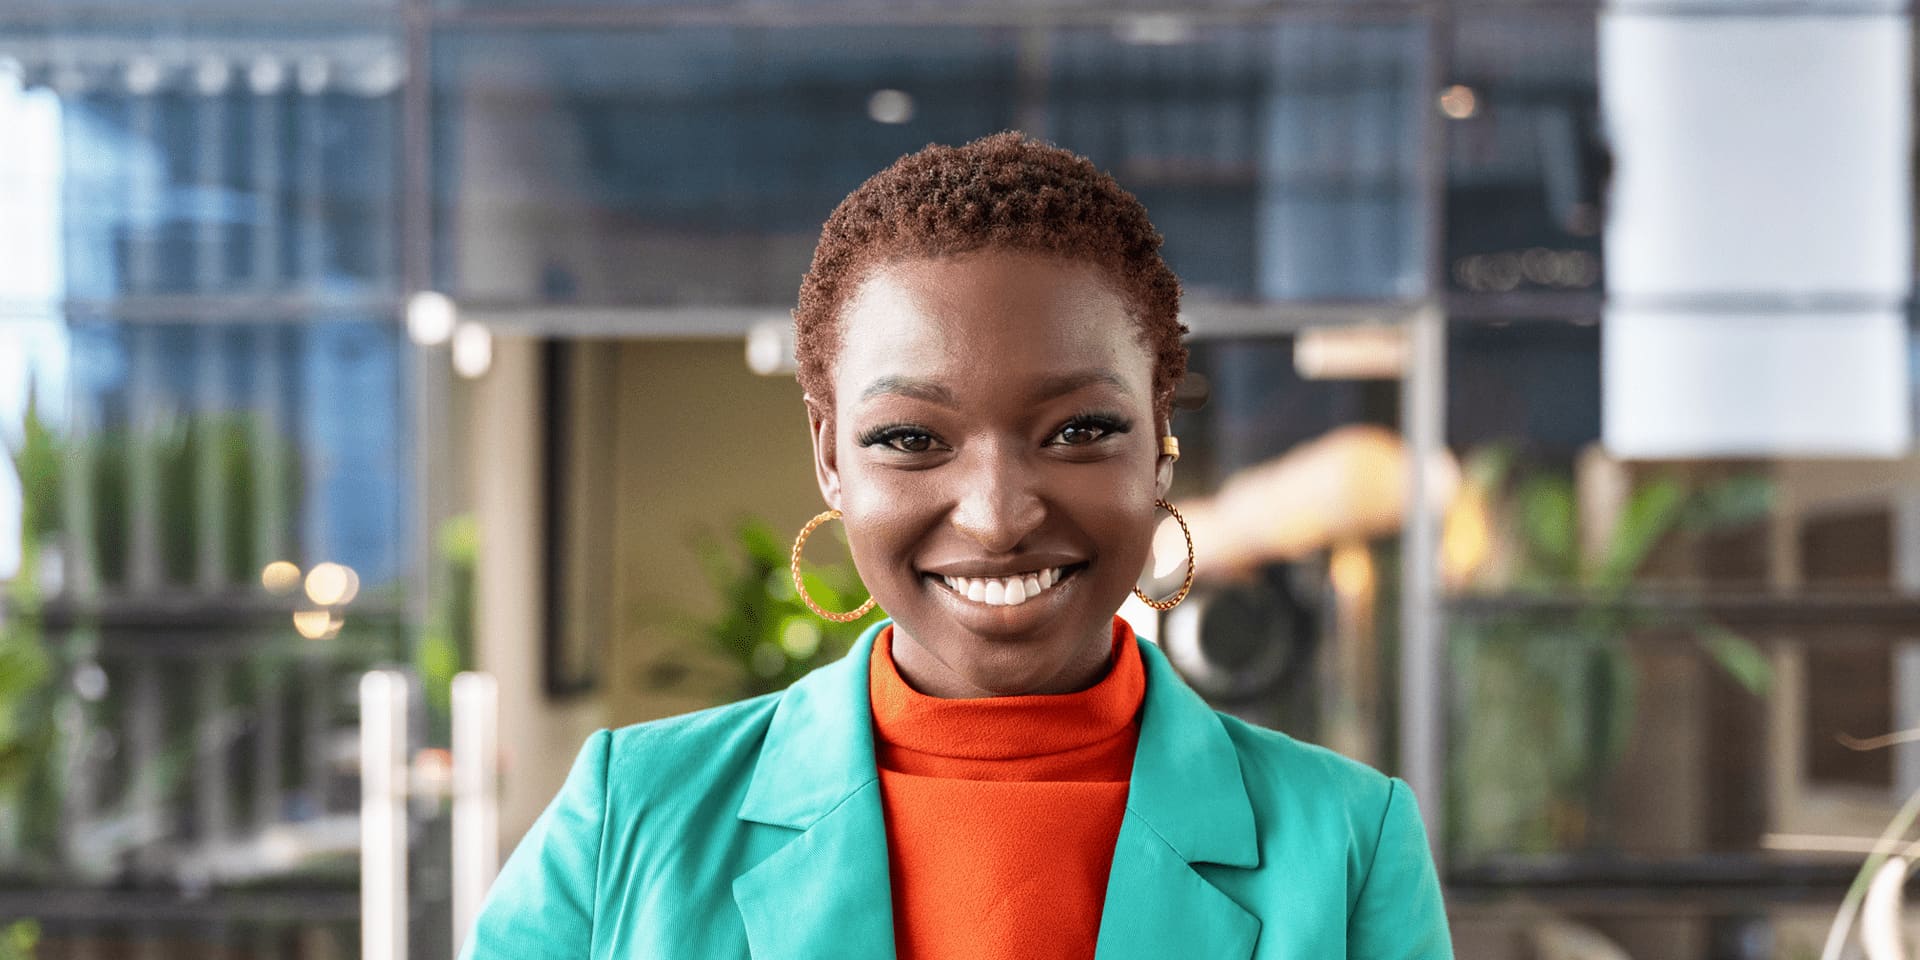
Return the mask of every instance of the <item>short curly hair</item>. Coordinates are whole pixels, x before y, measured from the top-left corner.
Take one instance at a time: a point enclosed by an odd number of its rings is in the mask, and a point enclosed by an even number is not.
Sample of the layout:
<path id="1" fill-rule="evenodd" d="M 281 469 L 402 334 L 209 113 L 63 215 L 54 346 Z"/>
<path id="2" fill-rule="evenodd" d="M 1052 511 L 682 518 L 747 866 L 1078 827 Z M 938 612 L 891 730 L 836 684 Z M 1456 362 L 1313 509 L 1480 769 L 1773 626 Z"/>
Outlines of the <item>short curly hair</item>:
<path id="1" fill-rule="evenodd" d="M 863 183 L 840 203 L 825 222 L 794 313 L 799 383 L 825 417 L 833 412 L 832 367 L 840 345 L 837 320 L 842 307 L 874 266 L 907 258 L 949 256 L 987 248 L 1039 252 L 1088 263 L 1104 271 L 1130 304 L 1144 344 L 1155 359 L 1152 389 L 1154 412 L 1163 424 L 1170 414 L 1173 391 L 1185 375 L 1188 352 L 1182 340 L 1187 328 L 1178 320 L 1181 284 L 1161 256 L 1162 237 L 1150 223 L 1144 205 L 1088 159 L 1010 130 L 955 147 L 933 144 L 901 158 Z"/>

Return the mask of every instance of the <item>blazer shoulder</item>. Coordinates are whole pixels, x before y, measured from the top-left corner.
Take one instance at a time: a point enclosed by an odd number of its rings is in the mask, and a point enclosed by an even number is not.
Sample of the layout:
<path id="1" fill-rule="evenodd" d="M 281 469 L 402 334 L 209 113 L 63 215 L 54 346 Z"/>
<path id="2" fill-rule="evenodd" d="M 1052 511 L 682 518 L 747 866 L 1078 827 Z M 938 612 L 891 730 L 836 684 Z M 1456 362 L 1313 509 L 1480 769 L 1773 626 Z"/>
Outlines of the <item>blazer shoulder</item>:
<path id="1" fill-rule="evenodd" d="M 1279 731 L 1255 725 L 1223 712 L 1219 717 L 1240 756 L 1243 775 L 1252 794 L 1284 792 L 1290 805 L 1302 805 L 1335 814 L 1334 806 L 1362 837 L 1376 833 L 1396 787 L 1394 778 L 1366 764 L 1316 744 L 1305 742 Z"/>
<path id="2" fill-rule="evenodd" d="M 711 782 L 744 764 L 750 768 L 763 742 L 773 714 L 785 691 L 775 692 L 678 715 L 627 725 L 610 731 L 606 775 L 611 787 L 627 800 L 643 800 L 655 789 L 682 789 L 689 783 Z"/>

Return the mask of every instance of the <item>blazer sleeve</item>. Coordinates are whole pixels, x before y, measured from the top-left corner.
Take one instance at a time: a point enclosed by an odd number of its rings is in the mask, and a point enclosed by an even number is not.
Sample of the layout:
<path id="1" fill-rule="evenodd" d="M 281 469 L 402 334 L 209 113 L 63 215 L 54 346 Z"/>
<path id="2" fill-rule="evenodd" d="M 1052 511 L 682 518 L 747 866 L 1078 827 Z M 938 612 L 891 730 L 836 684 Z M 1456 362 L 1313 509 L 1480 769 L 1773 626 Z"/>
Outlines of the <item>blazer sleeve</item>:
<path id="1" fill-rule="evenodd" d="M 1412 788 L 1397 778 L 1392 779 L 1375 852 L 1348 923 L 1348 960 L 1449 960 L 1453 957 L 1447 919 L 1437 874 Z"/>
<path id="2" fill-rule="evenodd" d="M 589 737 L 574 762 L 564 784 L 501 868 L 461 949 L 460 960 L 585 960 L 590 956 L 606 804 L 610 731 L 602 729 Z"/>

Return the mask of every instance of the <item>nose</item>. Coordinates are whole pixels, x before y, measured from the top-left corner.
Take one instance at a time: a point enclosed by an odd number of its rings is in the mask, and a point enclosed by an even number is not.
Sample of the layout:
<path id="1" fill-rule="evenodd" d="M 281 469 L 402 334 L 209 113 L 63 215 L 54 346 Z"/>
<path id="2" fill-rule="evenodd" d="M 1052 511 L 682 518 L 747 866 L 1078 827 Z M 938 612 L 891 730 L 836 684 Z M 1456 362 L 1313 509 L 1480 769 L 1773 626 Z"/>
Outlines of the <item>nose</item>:
<path id="1" fill-rule="evenodd" d="M 960 531 L 992 553 L 1010 553 L 1043 522 L 1047 508 L 1035 488 L 1032 472 L 1021 457 L 1000 452 L 983 455 L 976 467 L 957 476 L 961 491 L 952 514 L 952 524 Z"/>

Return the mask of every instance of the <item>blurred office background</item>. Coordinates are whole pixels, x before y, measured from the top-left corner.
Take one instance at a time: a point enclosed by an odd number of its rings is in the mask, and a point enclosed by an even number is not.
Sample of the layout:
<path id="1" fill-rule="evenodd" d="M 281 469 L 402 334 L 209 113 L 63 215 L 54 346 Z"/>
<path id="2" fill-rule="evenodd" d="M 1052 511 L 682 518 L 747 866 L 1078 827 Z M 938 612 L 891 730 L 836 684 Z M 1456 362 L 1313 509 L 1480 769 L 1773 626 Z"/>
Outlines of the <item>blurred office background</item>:
<path id="1" fill-rule="evenodd" d="M 1911 11 L 1874 2 L 1373 0 L 1145 5 L 598 0 L 0 0 L 0 432 L 12 466 L 0 478 L 0 958 L 360 957 L 368 911 L 408 921 L 408 957 L 451 957 L 459 914 L 457 843 L 509 850 L 553 792 L 584 735 L 776 688 L 842 651 L 853 632 L 811 619 L 783 585 L 786 544 L 818 506 L 785 324 L 821 220 L 846 191 L 905 151 L 1016 127 L 1087 154 L 1146 202 L 1186 287 L 1194 373 L 1174 422 L 1184 450 L 1173 499 L 1194 515 L 1204 573 L 1188 603 L 1162 619 L 1126 611 L 1218 706 L 1408 777 L 1429 814 L 1463 958 L 1814 958 L 1873 841 L 1920 786 L 1920 746 L 1874 739 L 1920 725 L 1920 459 L 1913 454 Z M 497 727 L 498 806 L 478 835 L 454 826 L 454 675 L 491 675 L 498 694 L 470 702 Z M 400 883 L 366 890 L 393 851 L 363 851 L 366 746 L 384 736 L 398 752 Z M 827 536 L 808 550 L 822 596 L 856 603 L 862 592 Z"/>

